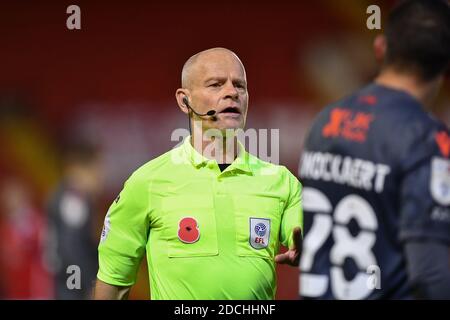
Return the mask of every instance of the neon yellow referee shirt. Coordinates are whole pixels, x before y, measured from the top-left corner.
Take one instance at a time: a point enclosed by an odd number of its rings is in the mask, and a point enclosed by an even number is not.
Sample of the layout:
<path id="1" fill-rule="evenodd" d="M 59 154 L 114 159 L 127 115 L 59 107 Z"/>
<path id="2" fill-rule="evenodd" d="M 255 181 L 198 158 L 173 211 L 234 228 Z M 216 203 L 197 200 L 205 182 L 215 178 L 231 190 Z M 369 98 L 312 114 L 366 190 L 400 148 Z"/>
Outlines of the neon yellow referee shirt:
<path id="1" fill-rule="evenodd" d="M 98 278 L 111 285 L 129 286 L 135 283 L 138 268 L 145 251 L 147 256 L 151 294 L 151 299 L 273 299 L 276 291 L 276 275 L 274 258 L 278 251 L 280 243 L 286 246 L 292 246 L 292 229 L 297 226 L 303 228 L 303 216 L 301 202 L 301 184 L 285 167 L 265 162 L 246 152 L 239 143 L 239 155 L 227 169 L 221 172 L 216 161 L 205 158 L 192 147 L 188 137 L 181 145 L 147 163 L 134 172 L 126 182 L 122 191 L 107 213 L 99 247 L 99 265 Z"/>

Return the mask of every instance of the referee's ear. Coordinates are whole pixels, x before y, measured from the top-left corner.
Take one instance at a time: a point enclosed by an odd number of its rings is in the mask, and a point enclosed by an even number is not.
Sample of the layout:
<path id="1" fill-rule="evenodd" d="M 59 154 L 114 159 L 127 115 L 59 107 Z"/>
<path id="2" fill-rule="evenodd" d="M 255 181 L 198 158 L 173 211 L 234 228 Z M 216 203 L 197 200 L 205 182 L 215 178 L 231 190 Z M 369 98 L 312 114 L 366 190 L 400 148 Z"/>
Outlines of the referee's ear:
<path id="1" fill-rule="evenodd" d="M 182 112 L 183 112 L 186 114 L 190 113 L 188 108 L 183 100 L 186 96 L 187 97 L 189 101 L 189 91 L 188 89 L 180 88 L 176 90 L 176 98 L 178 105 Z"/>

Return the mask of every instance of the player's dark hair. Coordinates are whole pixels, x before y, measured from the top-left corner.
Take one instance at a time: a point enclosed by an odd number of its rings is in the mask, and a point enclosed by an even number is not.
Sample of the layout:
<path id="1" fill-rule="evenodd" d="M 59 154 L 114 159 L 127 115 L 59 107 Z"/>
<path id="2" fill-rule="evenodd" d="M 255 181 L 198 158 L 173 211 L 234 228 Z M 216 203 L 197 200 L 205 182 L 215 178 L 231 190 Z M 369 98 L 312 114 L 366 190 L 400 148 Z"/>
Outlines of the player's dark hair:
<path id="1" fill-rule="evenodd" d="M 87 165 L 98 159 L 100 154 L 99 147 L 95 144 L 91 142 L 80 139 L 74 139 L 72 140 L 66 141 L 62 149 L 63 161 L 67 164 L 76 164 Z"/>
<path id="2" fill-rule="evenodd" d="M 385 64 L 389 66 L 393 66 L 401 70 L 411 70 L 419 76 L 422 80 L 428 81 L 445 72 L 450 60 L 450 6 L 446 0 L 407 0 L 399 3 L 389 15 L 385 32 L 387 40 L 387 48 Z"/>

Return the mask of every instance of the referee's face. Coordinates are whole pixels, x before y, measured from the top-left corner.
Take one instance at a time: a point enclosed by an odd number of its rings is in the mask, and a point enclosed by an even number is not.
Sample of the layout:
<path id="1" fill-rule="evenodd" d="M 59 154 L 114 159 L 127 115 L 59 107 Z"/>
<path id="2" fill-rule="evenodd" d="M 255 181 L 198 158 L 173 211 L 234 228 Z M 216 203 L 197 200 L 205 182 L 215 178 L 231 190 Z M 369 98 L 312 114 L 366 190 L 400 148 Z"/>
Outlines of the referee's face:
<path id="1" fill-rule="evenodd" d="M 213 51 L 200 56 L 192 71 L 192 79 L 190 91 L 190 98 L 192 105 L 198 113 L 205 113 L 212 109 L 216 111 L 215 117 L 205 117 L 201 118 L 203 130 L 212 129 L 219 129 L 219 130 L 244 128 L 248 105 L 248 100 L 247 83 L 245 70 L 240 60 L 235 57 L 232 53 L 219 51 Z M 200 120 L 195 117 L 194 120 Z"/>

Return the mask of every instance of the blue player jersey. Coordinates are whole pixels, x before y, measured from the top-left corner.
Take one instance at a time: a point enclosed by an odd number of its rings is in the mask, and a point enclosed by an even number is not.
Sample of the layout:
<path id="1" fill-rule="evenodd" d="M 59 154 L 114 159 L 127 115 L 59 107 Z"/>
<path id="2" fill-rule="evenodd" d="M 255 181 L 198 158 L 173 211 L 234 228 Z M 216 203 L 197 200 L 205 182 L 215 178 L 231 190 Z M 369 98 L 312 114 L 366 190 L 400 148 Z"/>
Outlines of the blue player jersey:
<path id="1" fill-rule="evenodd" d="M 448 129 L 424 111 L 419 102 L 407 93 L 375 84 L 370 84 L 358 92 L 324 109 L 315 120 L 306 139 L 299 170 L 299 176 L 304 187 L 303 194 L 305 238 L 301 262 L 300 295 L 305 298 L 325 299 L 412 299 L 402 244 L 406 241 L 428 238 L 450 244 L 450 139 Z"/>

